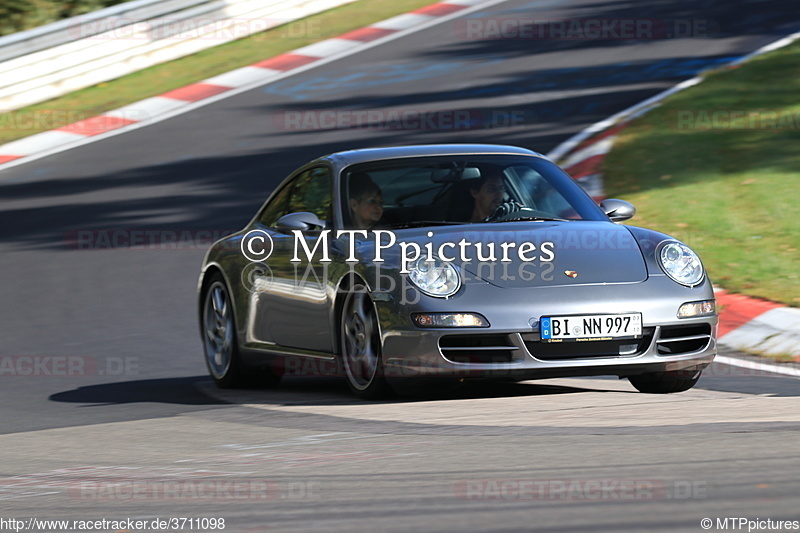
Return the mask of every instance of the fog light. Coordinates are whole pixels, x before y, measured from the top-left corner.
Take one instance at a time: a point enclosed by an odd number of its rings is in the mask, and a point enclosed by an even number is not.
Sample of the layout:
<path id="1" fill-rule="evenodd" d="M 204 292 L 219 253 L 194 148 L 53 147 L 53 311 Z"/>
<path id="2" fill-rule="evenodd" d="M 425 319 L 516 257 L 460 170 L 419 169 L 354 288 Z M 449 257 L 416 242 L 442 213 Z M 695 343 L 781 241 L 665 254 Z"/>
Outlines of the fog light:
<path id="1" fill-rule="evenodd" d="M 677 314 L 678 318 L 698 317 L 705 316 L 711 316 L 716 314 L 716 309 L 715 300 L 703 300 L 705 301 L 700 301 L 684 303 L 679 309 Z"/>
<path id="2" fill-rule="evenodd" d="M 417 313 L 412 315 L 413 322 L 419 327 L 489 327 L 488 320 L 481 315 L 473 313 Z"/>

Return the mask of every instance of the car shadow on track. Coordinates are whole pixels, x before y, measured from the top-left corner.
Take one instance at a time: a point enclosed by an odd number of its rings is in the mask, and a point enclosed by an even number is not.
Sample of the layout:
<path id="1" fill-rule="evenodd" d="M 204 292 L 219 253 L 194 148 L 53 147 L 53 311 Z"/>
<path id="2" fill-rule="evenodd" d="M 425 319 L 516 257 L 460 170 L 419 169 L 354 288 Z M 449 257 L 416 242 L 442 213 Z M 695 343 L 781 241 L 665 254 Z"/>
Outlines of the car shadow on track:
<path id="1" fill-rule="evenodd" d="M 395 392 L 388 397 L 378 400 L 364 400 L 353 395 L 343 379 L 327 377 L 294 377 L 287 377 L 276 387 L 237 389 L 219 389 L 208 380 L 198 384 L 200 391 L 212 397 L 235 404 L 312 405 L 351 405 L 383 403 L 387 404 L 441 401 L 542 396 L 583 393 L 626 392 L 638 394 L 633 391 L 621 391 L 614 387 L 608 387 L 601 380 L 597 380 L 597 387 L 587 387 L 541 382 L 523 382 L 479 380 L 460 382 L 431 380 L 395 383 Z"/>
<path id="2" fill-rule="evenodd" d="M 85 386 L 49 395 L 49 401 L 84 404 L 88 407 L 140 403 L 154 403 L 196 406 L 253 403 L 324 405 L 329 404 L 360 404 L 368 401 L 354 396 L 349 390 L 344 380 L 330 377 L 286 377 L 278 387 L 258 386 L 236 389 L 219 389 L 206 376 L 128 381 Z M 425 381 L 399 385 L 395 394 L 378 402 L 388 403 L 530 396 L 600 392 L 605 390 L 599 382 L 596 389 L 531 382 L 468 381 L 463 383 Z"/>
<path id="3" fill-rule="evenodd" d="M 91 385 L 50 395 L 49 400 L 59 402 L 91 404 L 95 406 L 148 402 L 184 405 L 223 405 L 225 401 L 202 394 L 194 384 L 205 377 L 193 377 L 142 380 Z"/>

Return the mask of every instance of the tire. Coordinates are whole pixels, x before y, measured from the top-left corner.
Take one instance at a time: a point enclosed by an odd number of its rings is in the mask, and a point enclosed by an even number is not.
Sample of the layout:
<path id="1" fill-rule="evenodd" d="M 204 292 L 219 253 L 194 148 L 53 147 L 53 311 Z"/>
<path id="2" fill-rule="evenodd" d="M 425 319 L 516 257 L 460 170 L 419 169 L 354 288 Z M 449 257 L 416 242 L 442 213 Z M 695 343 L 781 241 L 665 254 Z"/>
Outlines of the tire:
<path id="1" fill-rule="evenodd" d="M 379 328 L 376 310 L 367 289 L 362 283 L 355 283 L 345 295 L 340 318 L 340 355 L 349 387 L 355 395 L 365 399 L 376 399 L 388 396 L 391 390 L 384 377 Z"/>
<path id="2" fill-rule="evenodd" d="M 248 371 L 242 363 L 238 347 L 236 326 L 233 313 L 233 305 L 227 285 L 219 272 L 211 276 L 203 296 L 203 305 L 201 313 L 201 327 L 206 365 L 212 378 L 220 388 L 236 388 L 249 385 L 276 385 L 280 380 L 280 376 L 269 371 L 269 369 Z"/>
<path id="3" fill-rule="evenodd" d="M 643 393 L 658 394 L 662 394 L 683 392 L 690 389 L 696 384 L 700 377 L 702 371 L 699 370 L 692 373 L 685 371 L 670 372 L 648 373 L 628 377 L 631 384 L 639 391 Z"/>

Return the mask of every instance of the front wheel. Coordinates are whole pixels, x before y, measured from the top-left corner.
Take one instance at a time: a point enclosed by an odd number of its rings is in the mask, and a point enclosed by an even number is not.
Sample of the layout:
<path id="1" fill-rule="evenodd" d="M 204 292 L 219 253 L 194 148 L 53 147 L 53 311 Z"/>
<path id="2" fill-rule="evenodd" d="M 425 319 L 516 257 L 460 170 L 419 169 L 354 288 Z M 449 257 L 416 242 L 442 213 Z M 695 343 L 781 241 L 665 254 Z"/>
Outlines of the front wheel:
<path id="1" fill-rule="evenodd" d="M 377 315 L 372 301 L 365 286 L 361 284 L 355 284 L 345 296 L 341 317 L 340 335 L 341 355 L 349 387 L 357 396 L 368 399 L 376 399 L 388 394 L 390 389 L 384 377 Z"/>
<path id="2" fill-rule="evenodd" d="M 681 371 L 648 373 L 628 377 L 631 384 L 639 391 L 645 393 L 662 394 L 682 392 L 690 389 L 696 384 L 700 377 L 702 371 L 698 370 L 694 372 Z"/>

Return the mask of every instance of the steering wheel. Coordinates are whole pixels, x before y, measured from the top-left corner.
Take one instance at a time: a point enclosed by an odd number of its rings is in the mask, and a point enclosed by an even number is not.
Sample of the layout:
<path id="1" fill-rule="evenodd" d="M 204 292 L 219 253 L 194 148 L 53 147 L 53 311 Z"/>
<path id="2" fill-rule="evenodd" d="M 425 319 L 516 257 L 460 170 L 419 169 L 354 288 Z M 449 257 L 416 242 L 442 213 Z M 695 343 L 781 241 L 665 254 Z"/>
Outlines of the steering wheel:
<path id="1" fill-rule="evenodd" d="M 496 208 L 493 214 L 485 219 L 486 222 L 502 222 L 519 218 L 533 217 L 552 218 L 552 214 L 527 207 L 514 200 L 508 200 Z"/>

